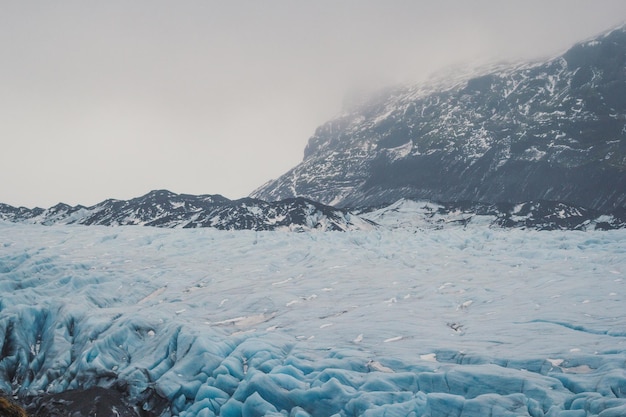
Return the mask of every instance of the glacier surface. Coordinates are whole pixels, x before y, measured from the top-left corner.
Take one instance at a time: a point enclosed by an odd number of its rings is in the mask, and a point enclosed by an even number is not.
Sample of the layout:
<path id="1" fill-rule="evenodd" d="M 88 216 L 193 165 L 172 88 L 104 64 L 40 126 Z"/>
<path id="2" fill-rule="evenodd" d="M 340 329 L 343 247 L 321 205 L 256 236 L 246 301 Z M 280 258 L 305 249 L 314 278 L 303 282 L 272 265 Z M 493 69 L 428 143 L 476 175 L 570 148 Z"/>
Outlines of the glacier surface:
<path id="1" fill-rule="evenodd" d="M 163 229 L 131 227 L 45 226 L 0 222 L 0 390 L 23 396 L 98 386 L 123 390 L 130 402 L 152 414 L 190 416 L 533 416 L 626 416 L 626 310 L 624 306 L 626 263 L 626 231 L 543 231 L 490 229 L 479 224 L 470 227 L 435 230 L 380 229 L 342 233 L 316 232 L 306 233 Z M 158 399 L 164 399 L 165 408 L 157 408 Z"/>

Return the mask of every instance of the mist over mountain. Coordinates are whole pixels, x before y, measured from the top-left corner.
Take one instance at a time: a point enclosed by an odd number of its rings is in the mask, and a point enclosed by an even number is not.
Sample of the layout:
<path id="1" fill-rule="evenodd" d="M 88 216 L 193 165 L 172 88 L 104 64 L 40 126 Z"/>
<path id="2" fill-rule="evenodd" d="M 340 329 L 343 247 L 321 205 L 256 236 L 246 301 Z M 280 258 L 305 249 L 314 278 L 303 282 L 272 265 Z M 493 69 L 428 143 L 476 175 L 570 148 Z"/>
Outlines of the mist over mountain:
<path id="1" fill-rule="evenodd" d="M 514 203 L 535 200 L 557 201 L 597 210 L 611 210 L 626 205 L 626 27 L 622 26 L 593 39 L 575 45 L 561 56 L 540 62 L 524 63 L 488 69 L 476 74 L 452 77 L 428 84 L 388 89 L 319 127 L 309 140 L 301 163 L 277 179 L 269 182 L 253 192 L 251 196 L 269 201 L 300 196 L 338 207 L 358 207 L 388 204 L 404 198 L 444 201 L 474 201 L 488 203 Z"/>
<path id="2" fill-rule="evenodd" d="M 260 187 L 247 198 L 232 201 L 220 195 L 188 195 L 159 190 L 128 200 L 107 200 L 90 207 L 59 204 L 48 209 L 15 207 L 0 204 L 0 219 L 25 223 L 100 225 L 141 225 L 174 228 L 210 227 L 229 230 L 348 230 L 372 228 L 379 220 L 367 214 L 393 206 L 398 201 L 417 201 L 418 213 L 427 201 L 442 203 L 435 209 L 439 223 L 467 222 L 476 217 L 487 218 L 492 226 L 543 229 L 611 229 L 624 227 L 626 202 L 626 25 L 574 46 L 561 56 L 539 62 L 496 66 L 470 74 L 444 75 L 425 84 L 347 96 L 343 115 L 320 126 L 306 146 L 303 162 L 280 177 Z M 427 227 L 432 213 L 411 223 Z"/>

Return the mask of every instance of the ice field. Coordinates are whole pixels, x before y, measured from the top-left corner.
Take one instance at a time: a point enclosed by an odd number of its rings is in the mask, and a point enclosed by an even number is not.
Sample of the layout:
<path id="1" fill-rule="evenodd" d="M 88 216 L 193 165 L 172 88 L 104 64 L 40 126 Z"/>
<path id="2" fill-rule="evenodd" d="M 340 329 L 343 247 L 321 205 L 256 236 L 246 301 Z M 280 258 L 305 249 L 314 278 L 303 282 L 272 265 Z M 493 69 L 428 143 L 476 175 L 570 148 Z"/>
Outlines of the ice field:
<path id="1" fill-rule="evenodd" d="M 129 400 L 150 411 L 156 397 L 165 397 L 171 405 L 163 414 L 186 416 L 542 416 L 626 416 L 626 230 L 596 232 L 501 230 L 481 226 L 422 231 L 406 229 L 308 233 L 163 229 L 132 227 L 41 226 L 0 222 L 0 390 L 23 395 L 68 390 L 96 385 L 126 389 Z"/>

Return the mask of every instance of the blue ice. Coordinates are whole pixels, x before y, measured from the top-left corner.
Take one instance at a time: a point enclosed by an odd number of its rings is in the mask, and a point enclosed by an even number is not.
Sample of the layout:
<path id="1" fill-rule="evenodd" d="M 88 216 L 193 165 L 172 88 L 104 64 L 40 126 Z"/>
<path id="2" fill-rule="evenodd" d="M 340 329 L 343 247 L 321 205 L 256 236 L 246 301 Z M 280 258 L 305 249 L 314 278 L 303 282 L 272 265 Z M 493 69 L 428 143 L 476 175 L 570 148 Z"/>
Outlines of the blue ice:
<path id="1" fill-rule="evenodd" d="M 594 232 L 542 232 L 472 228 L 423 232 L 395 230 L 324 234 L 223 232 L 212 230 L 161 230 L 127 227 L 122 228 L 20 225 L 0 222 L 3 245 L 0 251 L 0 389 L 20 395 L 62 391 L 93 386 L 124 388 L 130 401 L 149 410 L 155 396 L 168 400 L 164 415 L 197 416 L 477 416 L 620 416 L 626 414 L 626 316 L 624 309 L 626 262 L 624 247 L 626 231 Z"/>

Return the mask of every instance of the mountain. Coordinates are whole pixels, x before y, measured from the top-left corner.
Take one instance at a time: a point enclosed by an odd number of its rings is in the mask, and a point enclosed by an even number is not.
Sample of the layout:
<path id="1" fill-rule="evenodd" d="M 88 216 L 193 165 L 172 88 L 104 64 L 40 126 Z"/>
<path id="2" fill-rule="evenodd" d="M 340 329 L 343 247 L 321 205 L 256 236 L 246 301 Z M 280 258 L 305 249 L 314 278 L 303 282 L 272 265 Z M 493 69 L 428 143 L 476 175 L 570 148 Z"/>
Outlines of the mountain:
<path id="1" fill-rule="evenodd" d="M 90 207 L 69 205 L 61 203 L 47 209 L 16 207 L 0 203 L 0 220 L 48 225 L 57 224 L 102 225 L 108 226 L 139 225 L 175 228 L 211 227 L 223 230 L 272 230 L 283 229 L 301 231 L 314 229 L 336 231 L 341 231 L 373 227 L 370 223 L 350 214 L 348 211 L 334 208 L 303 198 L 293 198 L 275 202 L 267 202 L 250 198 L 230 200 L 220 195 L 198 195 L 178 194 L 165 190 L 154 190 L 143 196 L 127 200 L 119 200 L 109 199 Z"/>
<path id="2" fill-rule="evenodd" d="M 277 179 L 269 182 L 253 192 L 251 196 L 269 201 L 301 196 L 339 207 L 371 206 L 394 202 L 401 198 L 424 199 L 435 201 L 476 201 L 486 203 L 515 203 L 527 201 L 550 200 L 598 210 L 612 210 L 626 205 L 626 25 L 591 40 L 577 44 L 561 56 L 540 62 L 494 67 L 474 75 L 443 79 L 429 84 L 389 89 L 320 126 L 309 140 L 301 163 Z"/>
<path id="3" fill-rule="evenodd" d="M 331 207 L 300 197 L 271 202 L 250 198 L 230 200 L 220 195 L 200 195 L 178 194 L 165 190 L 154 190 L 143 196 L 127 200 L 109 199 L 90 207 L 69 205 L 61 203 L 47 209 L 16 207 L 0 203 L 0 220 L 13 222 L 48 225 L 65 224 L 115 226 L 139 225 L 169 228 L 199 228 L 208 227 L 223 230 L 281 230 L 300 231 L 315 230 L 334 231 L 367 230 L 379 227 L 391 229 L 397 228 L 440 229 L 477 223 L 488 227 L 542 230 L 606 230 L 626 228 L 626 209 L 620 208 L 609 211 L 600 211 L 553 201 L 533 201 L 515 204 L 509 203 L 496 204 L 469 202 L 438 203 L 401 199 L 391 204 L 350 210 Z"/>
<path id="4" fill-rule="evenodd" d="M 465 228 L 471 225 L 480 225 L 492 228 L 510 228 L 536 230 L 610 230 L 626 228 L 626 209 L 617 209 L 606 213 L 553 201 L 534 201 L 515 204 L 509 203 L 500 203 L 496 204 L 468 202 L 439 203 L 401 199 L 394 203 L 376 208 L 367 208 L 355 211 L 360 217 L 387 229 L 401 229 L 438 230 L 455 226 Z"/>

